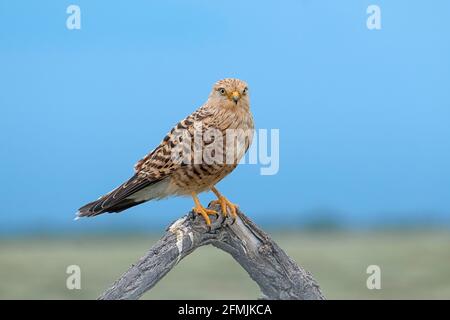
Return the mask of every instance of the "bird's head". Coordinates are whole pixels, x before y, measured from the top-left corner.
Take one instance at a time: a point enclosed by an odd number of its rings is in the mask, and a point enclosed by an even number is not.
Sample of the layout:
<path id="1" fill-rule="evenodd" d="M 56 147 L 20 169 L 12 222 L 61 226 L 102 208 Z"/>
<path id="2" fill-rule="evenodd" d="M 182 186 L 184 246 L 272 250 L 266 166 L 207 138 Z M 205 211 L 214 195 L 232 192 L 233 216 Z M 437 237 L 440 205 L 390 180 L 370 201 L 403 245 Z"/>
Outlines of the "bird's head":
<path id="1" fill-rule="evenodd" d="M 213 87 L 213 88 L 209 97 L 209 101 L 213 104 L 222 107 L 231 109 L 242 108 L 249 109 L 249 95 L 248 88 L 247 84 L 243 81 L 238 79 L 231 78 L 227 78 L 217 81 Z"/>

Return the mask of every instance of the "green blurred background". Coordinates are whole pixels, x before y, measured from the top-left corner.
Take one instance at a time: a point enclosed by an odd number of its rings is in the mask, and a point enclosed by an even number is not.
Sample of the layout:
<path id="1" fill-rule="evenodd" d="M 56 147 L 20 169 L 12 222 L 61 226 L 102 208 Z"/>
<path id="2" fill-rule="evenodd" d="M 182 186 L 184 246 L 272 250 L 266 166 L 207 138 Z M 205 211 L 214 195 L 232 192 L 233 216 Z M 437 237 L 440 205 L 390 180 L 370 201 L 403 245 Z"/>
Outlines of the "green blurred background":
<path id="1" fill-rule="evenodd" d="M 358 232 L 301 230 L 285 232 L 277 231 L 270 232 L 274 240 L 298 263 L 313 273 L 328 299 L 387 299 L 450 298 L 450 233 L 445 231 L 402 230 Z M 125 270 L 148 250 L 160 235 L 146 236 L 128 236 L 123 234 L 114 236 L 58 238 L 33 237 L 17 240 L 1 240 L 0 245 L 0 298 L 47 299 L 94 299 L 113 283 Z M 228 254 L 208 245 L 199 249 L 182 261 L 143 298 L 148 299 L 252 299 L 260 297 L 259 288 Z M 81 267 L 81 290 L 70 290 L 66 289 L 66 267 L 75 264 Z M 369 290 L 366 286 L 366 267 L 374 264 L 381 267 L 381 290 Z"/>

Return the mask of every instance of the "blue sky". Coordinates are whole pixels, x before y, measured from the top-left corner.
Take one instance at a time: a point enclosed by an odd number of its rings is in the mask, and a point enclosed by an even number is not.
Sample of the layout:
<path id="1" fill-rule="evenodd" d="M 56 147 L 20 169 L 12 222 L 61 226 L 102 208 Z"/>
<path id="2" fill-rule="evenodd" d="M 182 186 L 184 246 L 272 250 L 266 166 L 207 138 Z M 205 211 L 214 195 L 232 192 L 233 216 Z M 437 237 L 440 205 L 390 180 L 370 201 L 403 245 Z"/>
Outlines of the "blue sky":
<path id="1" fill-rule="evenodd" d="M 131 1 L 10 1 L 0 0 L 0 174 L 1 184 L 0 233 L 19 231 L 117 229 L 127 226 L 163 227 L 193 206 L 189 198 L 176 198 L 142 205 L 119 214 L 72 222 L 76 208 L 110 190 L 131 175 L 134 163 L 158 143 L 171 126 L 202 104 L 216 80 L 226 77 L 240 77 L 250 84 L 253 113 L 257 128 L 280 129 L 280 170 L 276 176 L 261 176 L 256 165 L 243 165 L 221 183 L 218 188 L 256 221 L 300 223 L 312 212 L 331 211 L 346 224 L 359 225 L 382 221 L 434 220 L 448 222 L 450 210 L 450 54 L 449 27 L 450 3 L 446 1 L 330 1 Z M 66 9 L 71 3 L 81 7 L 81 30 L 67 30 Z M 382 30 L 368 30 L 366 9 L 372 3 L 381 7 Z M 205 203 L 214 197 L 207 194 L 201 197 Z"/>

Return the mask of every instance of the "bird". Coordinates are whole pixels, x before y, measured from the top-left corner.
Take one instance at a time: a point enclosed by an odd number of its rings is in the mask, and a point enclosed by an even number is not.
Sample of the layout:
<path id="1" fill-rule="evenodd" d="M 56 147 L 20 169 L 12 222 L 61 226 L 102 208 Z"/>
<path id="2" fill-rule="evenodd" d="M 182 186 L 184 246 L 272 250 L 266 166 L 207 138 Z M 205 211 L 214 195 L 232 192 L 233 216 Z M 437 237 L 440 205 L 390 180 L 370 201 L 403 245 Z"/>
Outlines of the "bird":
<path id="1" fill-rule="evenodd" d="M 210 204 L 217 205 L 224 217 L 231 216 L 234 222 L 237 216 L 237 206 L 217 190 L 215 185 L 234 170 L 252 143 L 254 130 L 254 122 L 250 107 L 249 89 L 246 82 L 236 78 L 226 78 L 215 82 L 206 102 L 191 114 L 176 124 L 162 140 L 159 145 L 135 164 L 133 176 L 125 182 L 110 192 L 78 209 L 76 219 L 83 217 L 92 217 L 105 213 L 117 213 L 151 200 L 157 200 L 173 196 L 191 196 L 194 202 L 193 212 L 203 217 L 206 225 L 211 226 L 210 215 L 219 215 L 218 211 L 204 207 L 200 202 L 197 194 L 211 190 L 217 198 Z"/>

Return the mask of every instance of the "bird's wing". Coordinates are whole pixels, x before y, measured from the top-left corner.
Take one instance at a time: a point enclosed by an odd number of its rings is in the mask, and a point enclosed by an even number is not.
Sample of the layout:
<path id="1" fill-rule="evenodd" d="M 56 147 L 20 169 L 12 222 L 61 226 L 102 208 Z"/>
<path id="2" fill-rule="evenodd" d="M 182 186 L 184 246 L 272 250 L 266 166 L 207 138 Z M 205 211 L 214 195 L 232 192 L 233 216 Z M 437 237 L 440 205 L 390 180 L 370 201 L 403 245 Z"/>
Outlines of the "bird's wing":
<path id="1" fill-rule="evenodd" d="M 105 212 L 119 212 L 143 202 L 145 201 L 137 201 L 128 197 L 141 190 L 159 182 L 160 181 L 148 179 L 138 174 L 136 174 L 124 183 L 107 194 L 94 201 L 87 204 L 80 208 L 77 213 L 77 217 L 89 217 L 98 215 Z"/>
<path id="2" fill-rule="evenodd" d="M 181 161 L 174 156 L 175 147 L 179 147 L 178 150 L 179 150 L 186 146 L 193 147 L 194 124 L 201 121 L 203 126 L 203 131 L 207 127 L 212 114 L 209 109 L 203 106 L 174 126 L 170 132 L 166 135 L 158 147 L 136 163 L 135 168 L 135 173 L 144 172 L 154 178 L 159 179 L 164 178 L 183 165 Z M 184 138 L 190 139 L 190 144 L 185 144 L 180 147 L 180 142 Z"/>
<path id="3" fill-rule="evenodd" d="M 106 212 L 119 212 L 136 205 L 151 199 L 142 200 L 141 198 L 135 199 L 133 195 L 142 190 L 148 188 L 150 194 L 153 185 L 156 187 L 158 183 L 163 181 L 171 175 L 176 170 L 184 165 L 183 162 L 175 161 L 172 152 L 173 148 L 180 143 L 178 132 L 184 130 L 185 133 L 192 133 L 194 122 L 203 120 L 209 117 L 210 113 L 201 108 L 181 121 L 165 136 L 160 145 L 147 155 L 136 163 L 134 176 L 124 183 L 112 191 L 97 200 L 87 204 L 78 210 L 78 217 L 93 216 Z M 188 139 L 192 139 L 191 135 Z"/>

